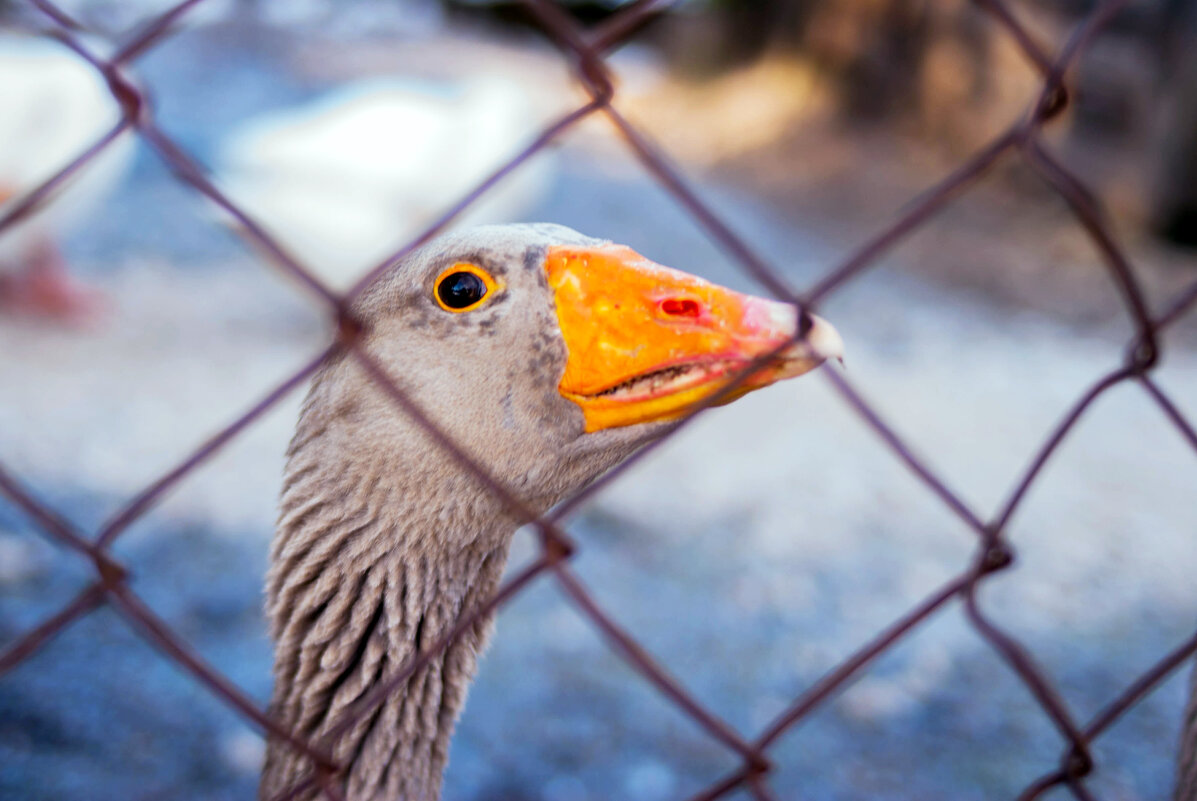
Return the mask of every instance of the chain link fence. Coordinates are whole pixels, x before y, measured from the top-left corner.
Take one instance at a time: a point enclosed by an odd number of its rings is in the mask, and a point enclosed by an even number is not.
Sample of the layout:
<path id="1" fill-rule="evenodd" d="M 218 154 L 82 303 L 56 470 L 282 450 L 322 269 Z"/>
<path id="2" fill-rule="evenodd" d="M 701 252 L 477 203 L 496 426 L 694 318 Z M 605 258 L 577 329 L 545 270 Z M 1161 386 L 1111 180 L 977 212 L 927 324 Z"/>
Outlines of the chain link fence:
<path id="1" fill-rule="evenodd" d="M 1025 685 L 1058 732 L 1064 755 L 1044 754 L 1045 773 L 1023 790 L 1020 799 L 1033 799 L 1061 786 L 1081 801 L 1094 797 L 1085 779 L 1096 768 L 1090 745 L 1197 650 L 1197 633 L 1162 657 L 1089 720 L 1077 719 L 1029 650 L 992 620 L 977 598 L 982 583 L 1015 562 L 1005 528 L 1052 456 L 1098 398 L 1120 384 L 1137 384 L 1173 425 L 1177 434 L 1197 451 L 1197 430 L 1151 376 L 1162 355 L 1161 334 L 1197 305 L 1197 282 L 1157 309 L 1150 308 L 1100 201 L 1042 140 L 1041 133 L 1070 103 L 1065 75 L 1128 0 L 1104 0 L 1056 50 L 1041 46 L 1005 0 L 975 0 L 1020 49 L 1042 80 L 1028 112 L 947 177 L 914 200 L 904 213 L 804 291 L 795 291 L 699 197 L 667 154 L 617 110 L 613 78 L 604 57 L 670 3 L 665 0 L 636 0 L 593 29 L 584 29 L 553 0 L 526 0 L 527 8 L 566 58 L 590 100 L 539 132 L 527 147 L 458 202 L 420 236 L 365 275 L 348 293 L 335 293 L 218 190 L 187 151 L 157 125 L 150 100 L 134 78 L 133 63 L 164 40 L 201 0 L 186 0 L 129 35 L 111 57 L 101 57 L 87 46 L 81 25 L 47 0 L 30 0 L 25 10 L 47 36 L 59 41 L 100 72 L 123 111 L 120 121 L 61 171 L 13 205 L 0 221 L 0 234 L 50 201 L 53 192 L 124 133 L 135 132 L 183 183 L 230 214 L 275 267 L 298 280 L 337 322 L 334 340 L 324 352 L 129 501 L 96 532 L 84 533 L 32 495 L 20 479 L 0 465 L 0 491 L 50 537 L 94 565 L 94 581 L 53 615 L 6 646 L 0 656 L 0 675 L 12 670 L 73 623 L 105 603 L 120 614 L 137 633 L 270 737 L 281 739 L 311 760 L 309 777 L 275 797 L 280 801 L 319 791 L 331 801 L 342 797 L 337 778 L 344 768 L 329 757 L 334 742 L 458 636 L 541 577 L 553 579 L 616 652 L 695 724 L 737 756 L 739 767 L 692 798 L 709 801 L 743 790 L 756 799 L 770 799 L 771 745 L 952 600 L 959 599 L 973 628 Z M 1098 250 L 1135 329 L 1120 360 L 1073 404 L 1035 453 L 997 512 L 987 516 L 964 503 L 836 370 L 821 371 L 843 400 L 977 539 L 973 558 L 959 572 L 804 691 L 764 729 L 748 737 L 736 731 L 675 680 L 593 598 L 569 566 L 576 549 L 562 521 L 655 444 L 542 517 L 528 513 L 521 500 L 438 429 L 360 345 L 360 326 L 350 313 L 351 301 L 382 271 L 439 233 L 476 199 L 571 127 L 590 116 L 607 117 L 640 163 L 746 272 L 806 317 L 1003 160 L 1022 159 L 1059 194 Z M 312 374 L 327 356 L 340 351 L 355 359 L 403 413 L 418 421 L 462 469 L 534 526 L 540 539 L 539 558 L 507 580 L 494 597 L 462 619 L 444 638 L 360 698 L 321 742 L 308 742 L 280 726 L 229 680 L 199 657 L 127 584 L 128 570 L 111 555 L 111 544 L 162 497 Z M 739 385 L 735 382 L 704 405 L 716 403 Z M 687 425 L 693 414 L 674 424 L 671 433 Z"/>

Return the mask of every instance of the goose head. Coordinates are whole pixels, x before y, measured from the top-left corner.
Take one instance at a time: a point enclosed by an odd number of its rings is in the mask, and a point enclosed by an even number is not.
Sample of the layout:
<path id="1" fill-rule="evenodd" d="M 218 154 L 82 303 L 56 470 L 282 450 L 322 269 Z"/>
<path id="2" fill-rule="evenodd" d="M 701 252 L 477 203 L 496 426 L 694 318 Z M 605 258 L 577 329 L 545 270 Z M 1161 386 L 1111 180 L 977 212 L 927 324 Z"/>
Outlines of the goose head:
<path id="1" fill-rule="evenodd" d="M 784 347 L 797 331 L 797 314 L 788 304 L 747 296 L 653 263 L 631 250 L 554 225 L 486 226 L 438 239 L 391 269 L 361 296 L 353 310 L 364 326 L 362 348 L 434 424 L 538 514 L 662 434 L 671 423 L 722 389 L 755 360 Z M 268 610 L 276 643 L 274 716 L 303 737 L 320 739 L 346 708 L 494 594 L 513 531 L 526 520 L 502 503 L 395 404 L 359 360 L 344 354 L 318 372 L 291 443 L 267 589 Z M 349 801 L 383 798 L 431 801 L 438 797 L 450 735 L 490 625 L 484 620 L 386 699 L 378 711 L 333 744 L 334 758 L 349 763 L 344 790 Z M 802 342 L 787 347 L 721 401 L 809 371 L 841 351 L 839 336 L 818 317 Z M 304 776 L 308 766 L 284 744 L 271 742 L 262 787 L 264 799 Z"/>

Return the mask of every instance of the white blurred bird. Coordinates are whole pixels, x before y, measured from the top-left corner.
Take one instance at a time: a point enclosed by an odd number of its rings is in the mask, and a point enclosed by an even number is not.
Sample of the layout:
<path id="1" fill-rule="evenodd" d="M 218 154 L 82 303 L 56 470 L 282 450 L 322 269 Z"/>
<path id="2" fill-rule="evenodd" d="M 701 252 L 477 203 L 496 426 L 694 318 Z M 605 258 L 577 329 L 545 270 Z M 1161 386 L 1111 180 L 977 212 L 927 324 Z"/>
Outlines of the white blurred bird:
<path id="1" fill-rule="evenodd" d="M 230 197 L 330 286 L 345 289 L 438 218 L 464 195 L 511 158 L 538 134 L 547 115 L 539 95 L 512 80 L 492 75 L 442 82 L 407 79 L 368 79 L 342 88 L 300 108 L 262 115 L 228 136 L 217 164 L 218 182 Z M 454 225 L 507 222 L 519 219 L 546 190 L 552 169 L 550 155 L 541 153 L 516 170 L 470 206 Z"/>
<path id="2" fill-rule="evenodd" d="M 0 219 L 30 193 L 89 148 L 120 121 L 120 110 L 102 76 L 89 64 L 61 44 L 48 40 L 10 34 L 0 35 Z M 101 204 L 122 176 L 130 161 L 135 137 L 125 132 L 76 172 L 33 212 L 0 233 L 0 310 L 70 322 L 90 315 L 98 305 L 95 293 L 77 285 L 69 276 L 54 241 Z"/>

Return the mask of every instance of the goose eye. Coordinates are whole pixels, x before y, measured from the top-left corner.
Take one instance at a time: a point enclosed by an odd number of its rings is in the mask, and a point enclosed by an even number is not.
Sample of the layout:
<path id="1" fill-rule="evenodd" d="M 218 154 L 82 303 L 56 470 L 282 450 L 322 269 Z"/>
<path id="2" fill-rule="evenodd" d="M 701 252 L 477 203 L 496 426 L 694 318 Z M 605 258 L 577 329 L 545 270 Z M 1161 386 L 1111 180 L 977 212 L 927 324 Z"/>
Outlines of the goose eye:
<path id="1" fill-rule="evenodd" d="M 488 274 L 473 265 L 458 264 L 443 272 L 437 279 L 435 293 L 438 304 L 447 311 L 458 312 L 467 311 L 477 307 L 495 287 L 495 282 Z"/>

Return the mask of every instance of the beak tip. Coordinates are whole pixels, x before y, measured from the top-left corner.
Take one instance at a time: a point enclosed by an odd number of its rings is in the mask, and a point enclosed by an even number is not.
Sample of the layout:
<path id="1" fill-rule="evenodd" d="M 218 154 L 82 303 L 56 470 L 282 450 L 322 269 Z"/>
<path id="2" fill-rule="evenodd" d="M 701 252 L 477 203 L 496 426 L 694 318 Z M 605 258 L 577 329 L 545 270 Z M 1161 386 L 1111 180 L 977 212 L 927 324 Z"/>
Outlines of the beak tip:
<path id="1" fill-rule="evenodd" d="M 831 324 L 821 317 L 812 315 L 812 326 L 807 335 L 807 342 L 816 356 L 823 360 L 835 359 L 843 366 L 844 343 L 839 333 Z"/>

